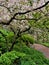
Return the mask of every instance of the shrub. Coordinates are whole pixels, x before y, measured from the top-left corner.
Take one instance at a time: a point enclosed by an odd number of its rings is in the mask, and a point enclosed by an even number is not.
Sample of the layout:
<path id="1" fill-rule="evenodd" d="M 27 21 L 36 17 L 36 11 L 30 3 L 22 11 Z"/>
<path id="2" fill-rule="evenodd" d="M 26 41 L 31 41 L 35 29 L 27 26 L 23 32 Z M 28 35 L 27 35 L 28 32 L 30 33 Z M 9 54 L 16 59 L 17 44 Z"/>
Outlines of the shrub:
<path id="1" fill-rule="evenodd" d="M 5 29 L 0 29 L 0 49 L 1 53 L 3 53 L 7 51 L 9 46 L 8 47 L 9 43 L 12 43 L 13 38 L 14 34 L 14 33 Z"/>
<path id="2" fill-rule="evenodd" d="M 8 42 L 12 42 L 12 41 L 14 34 L 14 33 L 5 29 L 0 29 L 0 31 L 2 34 L 0 34 L 0 41 L 3 42 L 3 41 L 6 42 L 7 41 Z M 3 36 L 1 35 L 3 34 Z M 6 41 L 5 39 L 6 37 Z"/>
<path id="3" fill-rule="evenodd" d="M 19 61 L 20 59 L 18 59 L 20 57 L 20 58 L 23 58 L 25 55 L 24 53 L 16 52 L 16 51 L 7 52 L 8 53 L 2 54 L 0 58 L 0 65 L 15 65 L 13 64 L 14 62 L 15 58 L 17 62 L 17 58 Z M 19 62 L 20 62 L 20 61 Z"/>
<path id="4" fill-rule="evenodd" d="M 25 34 L 24 35 L 23 34 L 21 38 L 24 42 L 28 43 L 26 42 L 30 42 L 32 45 L 34 42 L 34 38 L 29 34 Z"/>
<path id="5" fill-rule="evenodd" d="M 26 57 L 23 57 L 21 60 L 22 65 L 24 64 L 25 65 L 49 65 L 49 60 L 45 58 L 43 54 L 40 52 L 34 49 L 30 48 L 25 45 L 25 43 L 21 42 L 22 43 L 18 43 L 18 44 L 14 46 L 14 50 L 18 51 L 22 53 L 25 53 L 26 55 Z"/>

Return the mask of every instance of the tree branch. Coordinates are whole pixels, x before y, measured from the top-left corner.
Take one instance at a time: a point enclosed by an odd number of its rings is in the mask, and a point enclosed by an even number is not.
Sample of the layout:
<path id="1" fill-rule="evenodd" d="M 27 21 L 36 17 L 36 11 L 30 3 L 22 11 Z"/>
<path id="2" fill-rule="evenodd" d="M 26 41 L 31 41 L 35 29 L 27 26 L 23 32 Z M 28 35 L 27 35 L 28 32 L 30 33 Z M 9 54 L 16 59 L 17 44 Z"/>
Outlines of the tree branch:
<path id="1" fill-rule="evenodd" d="M 7 7 L 1 4 L 0 5 L 0 6 L 5 8 L 11 13 L 10 9 Z"/>
<path id="2" fill-rule="evenodd" d="M 0 22 L 0 24 L 7 25 L 8 25 L 13 21 L 11 20 L 15 19 L 15 16 L 19 14 L 19 15 L 23 15 L 30 12 L 40 9 L 46 6 L 49 2 L 48 0 L 44 5 L 41 6 L 34 9 L 23 12 L 19 12 L 14 14 L 12 18 L 6 23 L 4 22 Z"/>
<path id="3" fill-rule="evenodd" d="M 12 50 L 16 42 L 16 38 L 17 40 L 20 36 L 21 38 L 22 33 L 26 32 L 26 31 L 30 30 L 31 26 L 28 26 L 30 27 L 24 30 L 25 31 L 20 31 L 20 28 L 18 31 L 17 35 L 15 34 L 13 43 L 12 44 L 12 45 L 9 50 L 10 52 Z"/>

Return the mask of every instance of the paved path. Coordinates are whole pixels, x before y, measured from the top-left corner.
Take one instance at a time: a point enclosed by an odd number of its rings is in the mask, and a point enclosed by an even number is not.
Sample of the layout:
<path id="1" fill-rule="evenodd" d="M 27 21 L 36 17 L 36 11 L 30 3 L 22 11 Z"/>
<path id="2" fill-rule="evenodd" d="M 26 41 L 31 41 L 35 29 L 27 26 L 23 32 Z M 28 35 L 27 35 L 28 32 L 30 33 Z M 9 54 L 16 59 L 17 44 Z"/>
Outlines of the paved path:
<path id="1" fill-rule="evenodd" d="M 48 58 L 49 58 L 49 48 L 40 44 L 33 44 L 33 46 L 32 47 L 41 52 Z"/>

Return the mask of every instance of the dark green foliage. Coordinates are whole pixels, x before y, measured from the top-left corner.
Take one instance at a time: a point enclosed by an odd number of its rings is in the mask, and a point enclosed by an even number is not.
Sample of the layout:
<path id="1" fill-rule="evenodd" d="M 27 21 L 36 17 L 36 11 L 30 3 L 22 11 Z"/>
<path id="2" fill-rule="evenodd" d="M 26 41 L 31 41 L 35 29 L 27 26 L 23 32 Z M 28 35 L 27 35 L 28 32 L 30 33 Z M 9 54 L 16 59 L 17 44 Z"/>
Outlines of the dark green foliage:
<path id="1" fill-rule="evenodd" d="M 3 33 L 3 35 L 0 33 L 0 42 L 6 42 L 7 41 L 7 42 L 12 42 L 12 40 L 14 35 L 14 33 L 5 29 L 0 29 L 0 32 L 2 32 Z M 5 38 L 7 38 L 5 39 Z M 7 40 L 5 41 L 5 40 Z"/>
<path id="2" fill-rule="evenodd" d="M 49 60 L 45 58 L 44 55 L 42 53 L 34 49 L 33 49 L 26 46 L 26 42 L 32 43 L 33 44 L 34 43 L 34 40 L 33 37 L 30 34 L 24 34 L 20 38 L 16 39 L 16 43 L 13 49 L 13 51 L 9 52 L 7 51 L 7 47 L 9 47 L 9 45 L 7 45 L 12 43 L 12 40 L 14 35 L 13 32 L 8 32 L 6 31 L 6 33 L 3 32 L 1 29 L 1 32 L 4 33 L 5 36 L 6 36 L 7 41 L 9 41 L 7 43 L 5 42 L 6 40 L 4 40 L 5 38 L 2 36 L 2 34 L 0 34 L 0 40 L 1 40 L 1 43 L 0 43 L 0 53 L 2 53 L 3 52 L 4 54 L 1 54 L 1 56 L 0 56 L 0 65 L 49 65 Z M 4 30 L 5 31 L 5 30 Z M 1 39 L 2 39 L 2 40 Z M 3 41 L 2 40 L 3 40 Z M 2 51 L 2 52 L 1 51 Z M 6 51 L 7 51 L 7 52 Z M 6 52 L 6 53 L 5 52 Z"/>
<path id="3" fill-rule="evenodd" d="M 26 57 L 21 60 L 21 65 L 36 65 L 36 63 L 30 58 Z"/>
<path id="4" fill-rule="evenodd" d="M 7 51 L 8 49 L 9 42 L 10 43 L 12 43 L 14 35 L 14 33 L 4 29 L 0 29 L 0 33 L 1 31 L 0 36 L 0 49 L 1 53 L 3 53 Z M 1 35 L 1 33 L 2 33 L 2 34 Z"/>
<path id="5" fill-rule="evenodd" d="M 27 48 L 26 50 L 30 52 L 33 51 L 34 52 L 30 53 L 26 52 L 28 53 L 24 52 L 23 53 L 19 51 L 19 52 L 14 51 L 8 52 L 2 55 L 1 54 L 0 61 L 0 65 L 18 65 L 16 64 L 21 65 L 49 65 L 49 60 L 45 58 L 44 58 L 43 54 L 42 54 L 39 52 L 35 50 L 32 50 L 31 48 L 24 47 Z M 24 49 L 24 50 L 25 50 L 26 49 Z M 29 50 L 30 48 L 30 51 Z"/>
<path id="6" fill-rule="evenodd" d="M 17 43 L 19 44 L 15 45 L 14 50 L 18 51 L 22 53 L 25 53 L 26 55 L 25 59 L 23 56 L 22 61 L 22 65 L 24 64 L 27 65 L 31 64 L 30 65 L 32 64 L 33 65 L 49 65 L 49 60 L 45 58 L 43 54 L 40 52 L 34 49 L 30 48 L 25 45 L 25 43 L 21 42 L 22 43 Z M 31 62 L 32 63 L 30 63 L 30 62 Z"/>

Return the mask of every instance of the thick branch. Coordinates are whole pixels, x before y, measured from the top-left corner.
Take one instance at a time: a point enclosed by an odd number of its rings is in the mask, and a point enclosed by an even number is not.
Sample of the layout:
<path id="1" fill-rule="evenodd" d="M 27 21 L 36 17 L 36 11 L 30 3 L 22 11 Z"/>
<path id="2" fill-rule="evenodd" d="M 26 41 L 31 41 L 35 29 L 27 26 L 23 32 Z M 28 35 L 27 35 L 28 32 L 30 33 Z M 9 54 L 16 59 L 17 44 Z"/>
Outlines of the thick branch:
<path id="1" fill-rule="evenodd" d="M 24 30 L 25 31 L 20 31 L 20 28 L 18 31 L 17 35 L 15 34 L 13 43 L 12 44 L 12 45 L 9 50 L 10 52 L 12 50 L 16 42 L 16 38 L 17 40 L 20 36 L 21 38 L 22 33 L 26 32 L 26 31 L 30 30 L 31 27 L 29 26 L 30 27 Z"/>
<path id="2" fill-rule="evenodd" d="M 15 16 L 19 14 L 20 15 L 21 15 L 34 11 L 42 8 L 46 6 L 49 2 L 48 0 L 44 5 L 41 6 L 34 9 L 23 12 L 19 12 L 14 14 L 12 18 L 6 23 L 4 22 L 0 22 L 0 24 L 7 25 L 8 25 L 13 21 L 11 20 L 15 19 Z"/>

